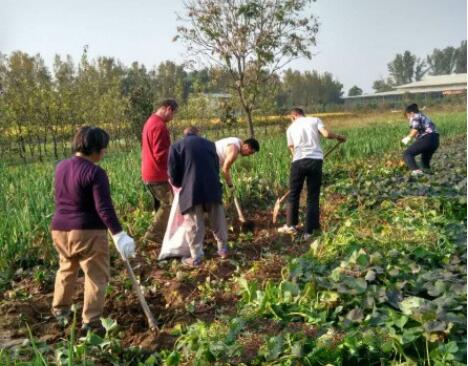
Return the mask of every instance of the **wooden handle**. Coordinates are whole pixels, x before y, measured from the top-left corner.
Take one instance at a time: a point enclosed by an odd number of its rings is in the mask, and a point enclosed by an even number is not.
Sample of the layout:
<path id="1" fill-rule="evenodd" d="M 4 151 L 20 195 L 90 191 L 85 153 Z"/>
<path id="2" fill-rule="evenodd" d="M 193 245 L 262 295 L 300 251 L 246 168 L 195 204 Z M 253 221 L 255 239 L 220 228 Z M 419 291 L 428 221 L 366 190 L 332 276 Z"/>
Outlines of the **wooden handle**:
<path id="1" fill-rule="evenodd" d="M 139 285 L 132 268 L 129 264 L 128 259 L 123 258 L 124 263 L 129 274 L 132 282 L 133 288 L 139 300 L 141 306 L 148 321 L 151 330 L 155 331 L 159 331 L 155 320 L 150 310 Z"/>
<path id="2" fill-rule="evenodd" d="M 237 199 L 238 198 L 234 196 L 234 202 L 239 218 L 239 219 L 243 224 L 246 221 L 243 214 L 239 203 Z"/>
<path id="3" fill-rule="evenodd" d="M 339 146 L 342 142 L 340 141 L 338 141 L 337 144 L 336 144 L 325 153 L 324 158 L 325 158 Z"/>

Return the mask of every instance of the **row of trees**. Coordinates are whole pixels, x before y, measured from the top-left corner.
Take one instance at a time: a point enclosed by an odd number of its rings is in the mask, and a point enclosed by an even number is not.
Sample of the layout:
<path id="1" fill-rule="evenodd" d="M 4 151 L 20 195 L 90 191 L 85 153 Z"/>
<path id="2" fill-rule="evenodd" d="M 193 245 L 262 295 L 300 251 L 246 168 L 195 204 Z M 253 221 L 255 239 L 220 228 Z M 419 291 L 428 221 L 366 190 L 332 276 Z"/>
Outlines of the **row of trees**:
<path id="1" fill-rule="evenodd" d="M 3 57 L 0 66 L 0 81 L 4 96 L 1 102 L 5 110 L 0 116 L 0 127 L 4 131 L 3 138 L 13 137 L 20 155 L 24 160 L 27 144 L 33 156 L 37 150 L 40 158 L 52 146 L 55 156 L 75 125 L 96 122 L 123 137 L 130 136 L 132 131 L 139 135 L 142 123 L 151 111 L 153 103 L 161 96 L 178 98 L 184 107 L 179 115 L 206 118 L 206 111 L 212 104 L 202 93 L 217 91 L 223 93 L 222 98 L 226 113 L 220 113 L 230 121 L 235 120 L 236 105 L 241 109 L 246 117 L 250 136 L 254 135 L 253 114 L 266 108 L 272 113 L 288 104 L 334 103 L 340 99 L 342 85 L 329 74 L 287 72 L 282 80 L 278 73 L 291 61 L 300 57 L 310 58 L 319 27 L 317 18 L 310 12 L 309 6 L 314 0 L 266 0 L 261 2 L 254 0 L 186 0 L 185 5 L 186 17 L 178 28 L 176 37 L 186 44 L 188 62 L 200 71 L 187 72 L 182 66 L 169 62 L 163 63 L 155 70 L 149 70 L 135 62 L 129 69 L 112 58 L 100 58 L 94 63 L 88 62 L 86 49 L 76 69 L 69 57 L 64 61 L 57 57 L 52 74 L 48 72 L 41 58 L 17 52 L 9 57 Z M 295 93 L 296 88 L 305 89 Z"/>
<path id="2" fill-rule="evenodd" d="M 52 68 L 48 68 L 40 56 L 17 51 L 7 55 L 0 55 L 0 152 L 4 155 L 13 151 L 25 160 L 29 157 L 41 159 L 46 156 L 60 157 L 69 153 L 69 139 L 78 126 L 91 124 L 105 127 L 124 146 L 140 136 L 142 125 L 153 110 L 155 102 L 166 97 L 175 97 L 182 106 L 178 119 L 202 120 L 216 116 L 227 122 L 238 121 L 241 109 L 236 92 L 232 89 L 230 75 L 220 67 L 206 68 L 199 70 L 189 70 L 183 66 L 167 60 L 151 70 L 136 61 L 127 67 L 113 58 L 103 57 L 89 61 L 86 48 L 77 64 L 70 56 L 64 57 L 56 56 Z M 262 89 L 257 98 L 254 112 L 261 114 L 277 114 L 293 105 L 301 105 L 307 107 L 339 103 L 343 86 L 328 73 L 302 72 L 287 69 L 281 78 L 277 72 Z M 222 93 L 222 103 L 210 103 L 210 97 L 216 93 Z M 230 121 L 222 117 L 231 116 Z"/>
<path id="3" fill-rule="evenodd" d="M 467 41 L 463 40 L 458 48 L 450 46 L 443 49 L 434 49 L 432 53 L 423 58 L 418 57 L 407 50 L 400 54 L 397 54 L 393 60 L 387 64 L 389 75 L 386 79 L 382 78 L 377 80 L 373 83 L 373 89 L 377 92 L 391 91 L 396 86 L 401 85 L 421 80 L 426 75 L 442 75 L 456 73 L 467 73 Z M 353 86 L 348 92 L 348 96 L 361 95 L 363 90 L 357 86 Z"/>

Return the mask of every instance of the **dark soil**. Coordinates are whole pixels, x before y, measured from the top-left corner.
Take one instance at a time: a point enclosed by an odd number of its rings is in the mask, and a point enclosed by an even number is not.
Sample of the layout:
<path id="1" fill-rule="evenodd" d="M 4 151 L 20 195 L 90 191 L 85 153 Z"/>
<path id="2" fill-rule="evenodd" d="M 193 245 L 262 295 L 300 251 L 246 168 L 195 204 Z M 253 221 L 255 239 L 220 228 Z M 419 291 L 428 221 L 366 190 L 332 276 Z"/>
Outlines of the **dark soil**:
<path id="1" fill-rule="evenodd" d="M 106 300 L 104 316 L 116 320 L 119 325 L 119 337 L 122 341 L 123 346 L 139 346 L 148 350 L 171 349 L 176 339 L 169 331 L 177 324 L 187 325 L 199 320 L 212 321 L 220 314 L 234 314 L 239 299 L 233 279 L 242 275 L 249 279 L 263 281 L 281 279 L 281 267 L 285 264 L 284 254 L 299 255 L 304 252 L 304 245 L 293 241 L 290 237 L 279 237 L 271 224 L 271 212 L 256 212 L 250 214 L 253 232 L 247 233 L 231 232 L 229 240 L 234 244 L 227 261 L 216 256 L 214 240 L 208 234 L 205 249 L 206 259 L 200 268 L 192 269 L 184 268 L 177 259 L 160 262 L 156 259 L 159 253 L 160 246 L 156 244 L 139 245 L 139 257 L 131 260 L 131 264 L 144 289 L 146 300 L 160 327 L 160 332 L 149 331 L 146 319 L 121 261 L 116 259 L 112 261 L 111 279 Z M 60 328 L 50 312 L 53 292 L 53 271 L 51 271 L 49 280 L 42 283 L 33 280 L 30 273 L 22 273 L 12 283 L 12 288 L 0 297 L 0 348 L 11 348 L 28 339 L 28 325 L 34 337 L 48 343 L 54 343 L 67 336 L 67 329 Z M 77 320 L 81 324 L 80 316 L 83 291 L 83 278 L 79 277 L 75 301 L 78 307 Z M 255 340 L 251 339 L 246 346 L 247 354 L 249 348 L 255 349 Z M 216 282 L 216 286 L 207 284 L 207 280 Z"/>

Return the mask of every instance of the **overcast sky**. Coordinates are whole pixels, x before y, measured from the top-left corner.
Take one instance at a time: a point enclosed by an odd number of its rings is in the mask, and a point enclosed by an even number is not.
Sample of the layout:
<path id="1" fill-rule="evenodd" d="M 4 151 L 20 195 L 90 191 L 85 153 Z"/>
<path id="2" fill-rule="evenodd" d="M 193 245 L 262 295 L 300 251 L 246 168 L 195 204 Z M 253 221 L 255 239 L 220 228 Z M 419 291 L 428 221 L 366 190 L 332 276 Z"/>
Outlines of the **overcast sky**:
<path id="1" fill-rule="evenodd" d="M 176 13 L 183 14 L 183 0 L 176 0 L 0 0 L 0 52 L 7 54 L 15 50 L 41 54 L 49 66 L 55 54 L 65 55 L 69 54 L 78 62 L 84 45 L 89 45 L 89 55 L 93 58 L 97 56 L 113 56 L 128 65 L 134 60 L 151 67 L 167 59 L 177 62 L 183 62 L 184 50 L 181 44 L 171 42 L 176 33 L 177 19 Z M 310 7 L 312 12 L 319 17 L 321 25 L 318 36 L 318 43 L 312 60 L 297 60 L 289 66 L 301 70 L 330 71 L 344 86 L 345 93 L 355 83 L 369 93 L 374 80 L 387 76 L 387 63 L 398 53 L 408 50 L 423 58 L 434 49 L 449 46 L 458 46 L 467 36 L 466 19 L 467 13 L 466 0 L 319 0 Z"/>

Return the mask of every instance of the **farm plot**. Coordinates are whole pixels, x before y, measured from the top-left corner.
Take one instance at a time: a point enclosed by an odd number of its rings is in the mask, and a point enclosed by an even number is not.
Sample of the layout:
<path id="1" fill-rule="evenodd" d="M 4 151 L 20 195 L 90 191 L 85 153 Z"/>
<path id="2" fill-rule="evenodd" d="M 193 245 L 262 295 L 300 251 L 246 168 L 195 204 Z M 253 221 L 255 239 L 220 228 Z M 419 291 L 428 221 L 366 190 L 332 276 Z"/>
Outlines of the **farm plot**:
<path id="1" fill-rule="evenodd" d="M 74 333 L 74 326 L 63 332 L 50 317 L 49 310 L 53 283 L 52 254 L 44 251 L 31 268 L 24 261 L 24 268 L 8 275 L 0 306 L 0 364 L 37 365 L 71 364 L 172 365 L 242 364 L 247 365 L 462 365 L 466 357 L 466 134 L 461 128 L 446 139 L 434 159 L 434 175 L 413 179 L 401 165 L 400 154 L 388 148 L 386 154 L 355 154 L 354 160 L 341 150 L 337 158 L 327 161 L 322 206 L 323 234 L 312 241 L 302 241 L 300 237 L 279 236 L 271 224 L 271 214 L 263 202 L 286 187 L 276 180 L 276 175 L 287 175 L 287 155 L 274 162 L 282 172 L 271 168 L 271 158 L 256 164 L 241 196 L 253 200 L 247 215 L 257 221 L 256 232 L 249 234 L 231 233 L 232 258 L 227 261 L 209 259 L 199 270 L 185 270 L 176 261 L 156 262 L 158 246 L 140 246 L 139 257 L 133 262 L 151 308 L 162 328 L 157 336 L 146 330 L 146 323 L 121 264 L 114 259 L 106 306 L 108 335 L 104 339 L 94 335 L 79 339 Z M 125 220 L 141 231 L 146 220 L 144 194 L 135 189 L 126 192 L 116 186 L 116 200 Z M 120 166 L 130 172 L 129 165 L 136 162 L 130 157 L 120 161 Z M 207 257 L 212 258 L 216 247 L 208 243 Z M 239 173 L 252 167 L 248 161 L 239 166 Z M 279 149 L 275 138 L 265 150 Z M 32 254 L 38 249 L 25 247 Z"/>

